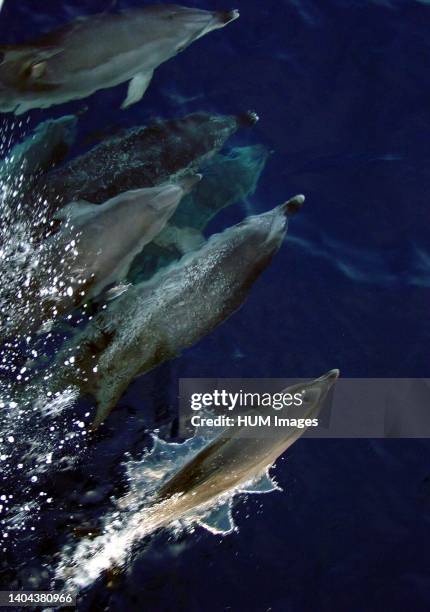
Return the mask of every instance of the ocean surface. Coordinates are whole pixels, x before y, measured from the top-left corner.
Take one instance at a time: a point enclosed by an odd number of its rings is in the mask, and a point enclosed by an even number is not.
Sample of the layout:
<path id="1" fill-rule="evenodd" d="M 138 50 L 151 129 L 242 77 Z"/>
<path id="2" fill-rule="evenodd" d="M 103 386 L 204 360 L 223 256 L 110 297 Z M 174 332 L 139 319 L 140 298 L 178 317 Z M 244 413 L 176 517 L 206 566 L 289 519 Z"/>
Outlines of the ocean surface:
<path id="1" fill-rule="evenodd" d="M 85 151 L 91 135 L 202 110 L 227 114 L 255 110 L 261 119 L 253 129 L 238 131 L 227 146 L 262 144 L 272 152 L 252 198 L 222 211 L 208 228 L 208 235 L 236 223 L 250 213 L 264 212 L 299 192 L 307 195 L 304 207 L 291 222 L 286 243 L 254 287 L 245 305 L 218 329 L 175 360 L 135 381 L 95 441 L 81 444 L 71 467 L 54 466 L 40 475 L 37 486 L 56 502 L 29 515 L 12 545 L 4 548 L 0 577 L 2 588 L 49 588 L 49 569 L 57 562 L 71 525 L 94 521 L 110 511 L 111 498 L 126 490 L 123 464 L 127 457 L 137 460 L 151 443 L 149 432 L 161 423 L 163 437 L 174 440 L 179 378 L 315 377 L 335 367 L 346 377 L 429 377 L 430 199 L 430 3 L 411 0 L 325 0 L 238 0 L 230 7 L 220 0 L 209 3 L 189 0 L 186 5 L 208 9 L 240 9 L 240 19 L 202 39 L 158 69 L 143 100 L 125 111 L 119 110 L 126 93 L 125 85 L 99 92 L 87 99 L 25 115 L 26 131 L 46 118 L 81 112 L 73 156 Z M 424 612 L 430 609 L 430 443 L 426 440 L 324 440 L 300 439 L 271 470 L 283 492 L 234 499 L 234 520 L 239 530 L 227 536 L 214 536 L 201 528 L 174 535 L 165 530 L 137 544 L 126 569 L 107 584 L 103 577 L 83 592 L 78 609 L 89 610 L 333 612 L 405 611 Z M 0 16 L 0 44 L 20 43 L 57 27 L 77 16 L 142 6 L 149 2 L 120 0 L 111 4 L 97 0 L 5 0 Z M 21 478 L 13 468 L 3 472 L 2 487 L 19 498 Z M 4 131 L 14 122 L 13 115 L 0 116 Z M 33 443 L 30 433 L 21 432 L 20 444 Z M 82 414 L 92 406 L 83 402 Z"/>

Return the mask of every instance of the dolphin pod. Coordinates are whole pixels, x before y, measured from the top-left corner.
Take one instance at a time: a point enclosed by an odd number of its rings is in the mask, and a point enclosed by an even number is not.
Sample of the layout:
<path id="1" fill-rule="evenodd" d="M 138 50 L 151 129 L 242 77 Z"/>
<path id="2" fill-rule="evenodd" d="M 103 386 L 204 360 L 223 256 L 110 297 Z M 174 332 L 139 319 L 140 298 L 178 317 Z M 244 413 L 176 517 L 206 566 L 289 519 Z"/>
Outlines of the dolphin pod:
<path id="1" fill-rule="evenodd" d="M 6 328 L 10 334 L 10 325 L 19 325 L 20 334 L 35 331 L 46 321 L 63 315 L 101 293 L 108 285 L 117 283 L 126 277 L 130 265 L 136 255 L 164 226 L 186 192 L 200 179 L 200 174 L 180 178 L 176 183 L 167 183 L 158 187 L 130 191 L 115 197 L 102 205 L 95 205 L 84 202 L 73 202 L 59 212 L 64 222 L 59 232 L 44 242 L 37 254 L 37 261 L 30 264 L 24 307 L 14 313 Z M 111 240 L 113 227 L 116 232 Z"/>
<path id="2" fill-rule="evenodd" d="M 83 199 L 93 203 L 101 203 L 128 190 L 155 186 L 168 180 L 171 175 L 198 168 L 206 159 L 215 154 L 240 127 L 254 124 L 259 119 L 255 113 L 250 112 L 235 116 L 228 116 L 201 112 L 197 112 L 178 119 L 163 121 L 159 120 L 147 126 L 131 128 L 105 140 L 86 153 L 73 159 L 62 166 L 41 177 L 35 186 L 30 203 L 33 209 L 41 197 L 44 201 L 44 214 L 49 218 L 66 202 Z"/>
<path id="3" fill-rule="evenodd" d="M 215 12 L 167 4 L 125 11 L 115 14 L 103 13 L 80 18 L 60 29 L 50 33 L 35 41 L 20 45 L 3 46 L 0 68 L 0 111 L 20 114 L 35 108 L 44 108 L 89 96 L 99 90 L 113 87 L 129 81 L 128 94 L 121 107 L 125 108 L 140 100 L 145 92 L 157 67 L 209 32 L 223 27 L 240 16 L 237 11 L 221 11 Z"/>
<path id="4" fill-rule="evenodd" d="M 301 209 L 305 196 L 299 195 L 265 213 L 253 215 L 206 240 L 202 234 L 213 217 L 223 208 L 253 193 L 269 153 L 263 146 L 236 147 L 228 154 L 219 153 L 226 142 L 240 127 L 254 124 L 259 118 L 253 111 L 231 116 L 202 112 L 121 131 L 85 153 L 48 172 L 65 159 L 68 144 L 74 140 L 75 117 L 71 116 L 42 123 L 31 141 L 23 142 L 14 152 L 14 175 L 21 169 L 28 183 L 20 187 L 19 209 L 32 218 L 29 232 L 24 221 L 23 240 L 11 240 L 9 276 L 17 272 L 17 282 L 0 293 L 1 339 L 17 333 L 16 362 L 33 347 L 33 332 L 84 305 L 86 313 L 75 328 L 46 369 L 36 353 L 36 384 L 25 386 L 31 374 L 16 385 L 36 413 L 41 390 L 43 402 L 54 393 L 64 409 L 79 396 L 91 395 L 97 403 L 91 429 L 95 430 L 105 421 L 133 380 L 176 356 L 205 337 L 243 305 L 251 289 L 284 242 L 290 218 Z M 210 11 L 165 4 L 111 14 L 105 13 L 81 18 L 30 43 L 0 47 L 0 112 L 22 113 L 88 97 L 97 91 L 129 83 L 122 109 L 139 102 L 148 87 L 155 69 L 203 36 L 238 19 L 238 11 Z M 193 453 L 172 476 L 157 481 L 151 500 L 137 510 L 124 496 L 117 507 L 133 512 L 118 540 L 108 542 L 112 552 L 118 542 L 126 543 L 181 520 L 200 524 L 215 533 L 232 531 L 231 501 L 236 492 L 266 492 L 276 488 L 268 473 L 271 466 L 304 432 L 306 427 L 284 426 L 273 428 L 270 435 L 252 436 L 237 424 L 197 450 L 197 435 L 190 442 Z M 299 412 L 291 408 L 281 416 L 315 419 L 340 372 L 332 370 L 316 380 L 287 388 L 284 393 L 303 394 Z M 112 562 L 103 547 L 110 535 L 106 530 L 99 540 L 99 551 L 81 568 L 77 562 L 73 571 L 80 572 L 86 585 Z M 89 299 L 112 297 L 95 316 L 90 316 Z M 20 251 L 28 236 L 29 250 Z M 10 206 L 14 222 L 18 209 Z M 170 444 L 157 440 L 158 447 Z M 135 285 L 121 284 L 130 279 Z"/>
<path id="5" fill-rule="evenodd" d="M 135 377 L 178 355 L 181 350 L 192 345 L 208 334 L 241 306 L 255 281 L 269 264 L 282 243 L 288 227 L 288 218 L 299 210 L 305 198 L 300 195 L 266 213 L 248 217 L 242 222 L 210 238 L 203 247 L 186 255 L 178 262 L 160 271 L 151 279 L 131 287 L 91 322 L 85 330 L 64 347 L 65 353 L 74 356 L 74 368 L 61 368 L 65 358 L 60 352 L 56 386 L 58 391 L 68 384 L 78 387 L 82 393 L 94 396 L 97 403 L 97 411 L 93 424 L 94 429 L 104 421 Z"/>

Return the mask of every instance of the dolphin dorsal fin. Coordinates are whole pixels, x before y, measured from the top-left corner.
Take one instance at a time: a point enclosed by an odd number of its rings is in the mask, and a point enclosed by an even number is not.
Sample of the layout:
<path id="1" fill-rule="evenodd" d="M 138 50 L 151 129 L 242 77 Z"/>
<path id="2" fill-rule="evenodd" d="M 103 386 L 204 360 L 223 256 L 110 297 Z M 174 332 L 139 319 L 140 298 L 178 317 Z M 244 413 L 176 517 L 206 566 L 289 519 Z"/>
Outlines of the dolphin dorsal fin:
<path id="1" fill-rule="evenodd" d="M 230 499 L 204 514 L 197 520 L 198 524 L 212 533 L 217 534 L 227 534 L 232 532 L 235 528 L 231 508 L 231 501 Z"/>
<path id="2" fill-rule="evenodd" d="M 267 471 L 259 479 L 250 483 L 243 488 L 240 489 L 241 492 L 246 493 L 267 493 L 272 492 L 279 489 L 278 485 L 272 480 Z"/>
<path id="3" fill-rule="evenodd" d="M 54 218 L 60 221 L 67 221 L 74 222 L 83 217 L 95 214 L 99 208 L 98 204 L 93 204 L 87 201 L 83 200 L 75 201 L 68 204 L 55 213 Z"/>

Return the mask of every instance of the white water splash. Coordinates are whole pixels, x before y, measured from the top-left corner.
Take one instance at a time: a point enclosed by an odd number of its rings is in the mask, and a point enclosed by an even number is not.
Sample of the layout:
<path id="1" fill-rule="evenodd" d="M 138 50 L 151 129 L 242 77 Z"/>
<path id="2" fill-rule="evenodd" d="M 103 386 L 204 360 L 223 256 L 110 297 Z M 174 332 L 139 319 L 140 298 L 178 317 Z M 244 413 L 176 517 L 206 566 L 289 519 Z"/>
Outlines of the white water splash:
<path id="1" fill-rule="evenodd" d="M 154 446 L 151 452 L 147 453 L 138 461 L 129 461 L 126 465 L 129 487 L 128 494 L 115 501 L 114 509 L 104 518 L 102 534 L 94 539 L 85 538 L 75 547 L 71 545 L 64 547 L 56 577 L 65 581 L 68 586 L 84 588 L 92 584 L 104 571 L 122 566 L 130 560 L 134 545 L 164 524 L 160 519 L 165 513 L 174 514 L 175 504 L 181 499 L 179 494 L 161 502 L 152 503 L 156 492 L 162 484 L 205 446 L 209 442 L 205 436 L 193 438 L 182 444 L 166 443 L 154 437 Z M 192 530 L 198 517 L 190 515 L 166 526 L 172 531 Z"/>
<path id="2" fill-rule="evenodd" d="M 71 420 L 63 418 L 63 411 L 71 406 L 76 398 L 76 392 L 71 388 L 50 398 L 37 383 L 25 386 L 25 392 L 12 394 L 8 391 L 0 392 L 0 408 L 1 412 L 0 427 L 0 541 L 7 539 L 9 545 L 14 546 L 13 536 L 15 532 L 19 533 L 37 522 L 40 511 L 53 503 L 53 499 L 43 491 L 43 475 L 53 470 L 60 471 L 63 466 L 69 468 L 79 459 L 79 452 L 85 445 L 86 429 L 78 419 Z M 37 390 L 40 394 L 35 401 L 31 397 Z"/>
<path id="3" fill-rule="evenodd" d="M 63 549 L 55 577 L 64 581 L 67 585 L 82 588 L 89 586 L 99 577 L 102 572 L 112 567 L 122 566 L 129 560 L 134 544 L 150 534 L 158 527 L 157 514 L 167 503 L 172 504 L 172 498 L 151 507 L 151 502 L 157 489 L 208 442 L 205 437 L 195 437 L 182 444 L 166 443 L 154 436 L 154 446 L 150 452 L 146 452 L 139 461 L 130 460 L 126 464 L 127 479 L 129 483 L 129 493 L 115 502 L 112 511 L 105 516 L 101 535 L 93 539 L 89 537 L 82 539 L 77 546 L 72 543 Z"/>
<path id="4" fill-rule="evenodd" d="M 34 141 L 33 136 L 12 147 L 18 131 L 21 136 L 25 129 L 24 122 L 3 125 L 0 130 L 0 198 L 0 261 L 2 273 L 0 288 L 0 332 L 8 338 L 1 343 L 0 362 L 0 543 L 14 546 L 14 534 L 27 529 L 34 530 L 40 512 L 55 501 L 44 492 L 42 484 L 44 475 L 51 470 L 59 471 L 66 460 L 68 467 L 78 459 L 87 432 L 81 421 L 70 419 L 66 413 L 76 400 L 77 391 L 68 387 L 60 392 L 50 392 L 49 386 L 53 373 L 50 365 L 40 373 L 33 372 L 30 362 L 40 360 L 48 343 L 52 341 L 52 333 L 39 339 L 35 347 L 35 338 L 20 332 L 20 323 L 31 316 L 28 293 L 34 277 L 40 267 L 44 270 L 47 287 L 55 285 L 55 279 L 50 277 L 49 266 L 40 254 L 43 249 L 32 238 L 35 225 L 46 223 L 44 201 L 28 214 L 23 202 L 23 194 L 31 179 L 32 167 L 26 163 L 26 144 Z"/>

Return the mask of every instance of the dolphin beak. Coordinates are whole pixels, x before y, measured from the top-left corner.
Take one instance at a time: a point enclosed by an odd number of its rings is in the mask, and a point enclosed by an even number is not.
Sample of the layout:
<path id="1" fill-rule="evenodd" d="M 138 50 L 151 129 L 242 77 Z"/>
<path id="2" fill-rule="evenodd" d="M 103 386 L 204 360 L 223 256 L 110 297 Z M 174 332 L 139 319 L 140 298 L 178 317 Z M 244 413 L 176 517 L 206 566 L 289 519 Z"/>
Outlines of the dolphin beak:
<path id="1" fill-rule="evenodd" d="M 330 386 L 334 384 L 336 382 L 340 375 L 340 373 L 339 369 L 332 369 L 318 379 L 316 380 L 323 382 L 327 382 Z"/>
<path id="2" fill-rule="evenodd" d="M 248 127 L 252 127 L 253 126 L 259 121 L 259 117 L 257 113 L 254 111 L 249 111 L 240 114 L 237 116 L 237 120 L 240 126 Z"/>
<path id="3" fill-rule="evenodd" d="M 289 217 L 295 215 L 301 208 L 305 200 L 305 195 L 299 194 L 290 199 L 286 202 L 280 206 L 281 210 L 284 212 L 285 216 Z"/>
<path id="4" fill-rule="evenodd" d="M 239 10 L 235 9 L 234 10 L 228 11 L 222 11 L 218 12 L 217 16 L 219 20 L 220 24 L 225 25 L 237 19 L 240 15 Z"/>
<path id="5" fill-rule="evenodd" d="M 196 184 L 201 181 L 203 175 L 199 173 L 194 173 L 196 174 L 188 174 L 184 176 L 179 179 L 178 184 L 181 186 L 185 193 L 189 193 Z"/>

